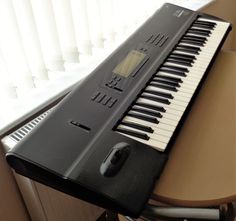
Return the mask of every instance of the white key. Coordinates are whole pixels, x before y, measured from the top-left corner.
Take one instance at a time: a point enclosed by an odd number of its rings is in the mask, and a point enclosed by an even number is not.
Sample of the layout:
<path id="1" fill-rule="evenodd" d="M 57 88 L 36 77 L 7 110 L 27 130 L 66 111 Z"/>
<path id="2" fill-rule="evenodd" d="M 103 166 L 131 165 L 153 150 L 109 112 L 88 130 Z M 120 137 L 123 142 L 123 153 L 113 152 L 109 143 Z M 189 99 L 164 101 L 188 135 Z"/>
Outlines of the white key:
<path id="1" fill-rule="evenodd" d="M 173 74 L 161 71 L 160 71 L 155 75 L 160 76 L 173 77 L 177 77 L 181 79 L 182 81 L 188 79 L 188 84 L 190 85 L 194 85 L 196 84 L 194 83 L 199 81 L 195 79 L 190 76 L 189 75 L 185 77 L 179 76 L 177 76 Z M 189 79 L 190 78 L 192 79 Z M 181 82 L 180 83 L 181 85 Z"/>
<path id="2" fill-rule="evenodd" d="M 147 136 L 151 139 L 162 142 L 167 144 L 169 141 L 169 137 L 165 136 L 162 135 L 155 132 L 155 131 L 152 133 L 144 131 L 131 127 L 130 127 L 126 125 L 122 125 L 122 124 L 117 127 L 120 129 L 126 129 L 131 130 L 135 132 L 139 132 L 147 134 Z"/>
<path id="3" fill-rule="evenodd" d="M 166 109 L 175 111 L 175 114 L 178 115 L 183 114 L 181 113 L 185 110 L 184 109 L 183 107 L 172 104 L 168 105 L 162 103 L 157 101 L 153 101 L 145 98 L 140 98 L 136 101 L 141 102 L 152 105 L 163 107 Z"/>
<path id="4" fill-rule="evenodd" d="M 132 138 L 130 139 L 134 139 L 140 142 L 152 147 L 157 150 L 163 152 L 166 148 L 167 145 L 165 143 L 156 141 L 157 140 L 149 139 L 148 141 L 140 139 L 141 138 L 137 138 L 123 133 L 117 132 L 119 133 L 126 136 Z"/>
<path id="5" fill-rule="evenodd" d="M 171 65 L 175 67 L 180 67 L 187 68 L 189 72 L 186 73 L 187 77 L 180 76 L 162 71 L 161 70 L 156 74 L 157 76 L 176 77 L 181 79 L 180 87 L 177 87 L 177 92 L 149 85 L 146 89 L 154 91 L 159 92 L 167 93 L 172 95 L 174 99 L 167 98 L 171 103 L 168 105 L 160 102 L 154 101 L 144 98 L 140 98 L 136 101 L 151 105 L 165 108 L 166 112 L 160 112 L 163 118 L 157 118 L 160 123 L 157 124 L 143 120 L 138 119 L 134 117 L 126 116 L 123 120 L 127 121 L 141 124 L 153 128 L 154 132 L 149 141 L 145 142 L 141 141 L 142 139 L 138 138 L 134 138 L 139 141 L 147 144 L 157 149 L 157 150 L 164 151 L 172 135 L 193 95 L 207 68 L 218 47 L 219 44 L 224 36 L 225 33 L 229 26 L 229 23 L 225 22 L 217 21 L 211 19 L 199 18 L 198 21 L 207 21 L 216 23 L 216 26 L 211 31 L 210 36 L 204 36 L 200 34 L 188 33 L 187 36 L 205 37 L 207 40 L 204 46 L 197 46 L 192 44 L 186 43 L 179 43 L 180 47 L 182 45 L 195 47 L 200 49 L 199 54 L 195 54 L 190 52 L 181 51 L 177 49 L 173 51 L 178 54 L 195 56 L 196 59 L 192 62 L 192 67 L 187 66 L 178 64 L 171 62 L 164 63 Z M 148 110 L 152 110 L 151 108 L 139 106 L 138 104 L 136 105 L 142 108 Z M 193 27 L 200 30 L 210 30 L 198 27 Z M 158 97 L 165 98 L 164 96 L 154 95 Z M 157 144 L 156 138 L 158 141 L 158 136 L 161 136 Z"/>
<path id="6" fill-rule="evenodd" d="M 189 94 L 187 94 L 179 91 L 177 92 L 171 92 L 171 93 L 175 99 L 183 101 L 186 101 L 187 102 L 190 97 L 191 99 L 191 95 Z M 159 92 L 168 93 L 171 91 L 165 89 L 153 87 L 154 86 L 148 86 L 147 89 L 148 89 Z M 181 99 L 176 99 L 178 98 L 183 98 Z"/>
<path id="7" fill-rule="evenodd" d="M 167 117 L 167 119 L 165 113 L 161 115 L 163 116 L 161 117 L 163 118 L 157 118 L 157 119 L 159 122 L 163 120 L 161 119 L 164 118 L 166 118 L 166 120 L 165 123 L 171 126 L 176 126 L 176 121 L 180 120 L 179 119 L 179 117 L 178 117 L 175 119 L 170 119 Z M 135 111 L 131 110 L 130 112 L 135 113 L 137 113 L 144 116 L 150 116 L 150 115 L 143 113 L 142 113 Z"/>
<path id="8" fill-rule="evenodd" d="M 181 106 L 186 107 L 186 102 L 179 101 L 174 99 L 168 99 L 169 102 L 173 104 Z M 147 92 L 145 92 L 141 95 L 147 95 L 155 99 L 155 97 L 160 98 L 164 98 L 158 95 L 153 95 Z"/>
<path id="9" fill-rule="evenodd" d="M 138 123 L 142 125 L 151 127 L 152 129 L 156 131 L 156 133 L 159 133 L 158 128 L 160 128 L 160 130 L 165 131 L 166 136 L 171 135 L 171 134 L 175 128 L 175 127 L 170 125 L 164 124 L 159 122 L 158 124 L 150 122 L 135 118 L 136 117 L 128 116 L 127 116 L 122 120 L 127 121 L 134 122 Z M 180 121 L 179 120 L 179 117 L 178 120 L 176 122 Z"/>

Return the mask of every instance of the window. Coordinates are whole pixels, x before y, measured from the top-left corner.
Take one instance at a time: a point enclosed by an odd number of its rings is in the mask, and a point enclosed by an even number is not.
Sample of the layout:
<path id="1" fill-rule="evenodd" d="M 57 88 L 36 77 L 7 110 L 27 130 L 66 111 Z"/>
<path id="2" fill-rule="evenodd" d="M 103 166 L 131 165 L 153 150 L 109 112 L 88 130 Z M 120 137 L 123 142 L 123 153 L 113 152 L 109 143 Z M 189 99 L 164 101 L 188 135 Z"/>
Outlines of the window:
<path id="1" fill-rule="evenodd" d="M 118 46 L 151 15 L 166 1 L 162 0 L 155 1 L 151 0 L 86 0 L 0 0 L 0 25 L 1 29 L 0 40 L 0 100 L 1 104 L 0 113 L 0 131 L 7 130 L 12 124 L 16 123 L 43 106 L 71 89 L 73 85 L 87 75 Z M 199 8 L 211 0 L 172 0 L 174 3 L 195 9 Z"/>

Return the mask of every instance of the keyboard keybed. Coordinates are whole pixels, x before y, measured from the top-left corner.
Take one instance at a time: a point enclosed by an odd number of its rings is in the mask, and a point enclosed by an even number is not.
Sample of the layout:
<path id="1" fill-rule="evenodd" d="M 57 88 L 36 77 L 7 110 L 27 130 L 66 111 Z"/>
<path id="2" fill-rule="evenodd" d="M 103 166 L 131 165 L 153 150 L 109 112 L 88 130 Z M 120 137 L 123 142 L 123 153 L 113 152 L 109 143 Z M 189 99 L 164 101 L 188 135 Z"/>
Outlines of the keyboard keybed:
<path id="1" fill-rule="evenodd" d="M 229 23 L 199 17 L 192 25 L 184 35 L 154 76 L 147 87 L 143 91 L 129 111 L 117 127 L 116 131 L 122 134 L 138 141 L 146 144 L 160 151 L 164 151 L 166 148 L 184 112 L 209 65 L 218 47 L 230 25 Z"/>

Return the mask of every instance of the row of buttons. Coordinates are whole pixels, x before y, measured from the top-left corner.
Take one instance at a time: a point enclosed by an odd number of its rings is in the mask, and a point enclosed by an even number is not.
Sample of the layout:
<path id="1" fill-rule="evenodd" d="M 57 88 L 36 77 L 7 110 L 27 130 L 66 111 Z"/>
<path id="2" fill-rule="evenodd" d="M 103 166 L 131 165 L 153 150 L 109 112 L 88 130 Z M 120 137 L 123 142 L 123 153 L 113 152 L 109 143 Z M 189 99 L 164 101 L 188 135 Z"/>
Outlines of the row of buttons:
<path id="1" fill-rule="evenodd" d="M 91 100 L 96 101 L 98 103 L 100 103 L 109 107 L 110 109 L 117 101 L 117 99 L 111 98 L 113 97 L 108 96 L 104 93 L 100 92 L 96 92 L 91 96 Z"/>
<path id="2" fill-rule="evenodd" d="M 121 79 L 122 78 L 116 75 L 112 75 L 112 78 L 110 78 L 116 81 L 120 81 Z"/>
<path id="3" fill-rule="evenodd" d="M 159 45 L 159 47 L 162 47 L 168 39 L 169 37 L 163 34 L 162 34 L 158 33 L 160 34 L 154 35 L 156 36 L 152 35 L 149 37 L 148 38 L 146 41 L 147 43 L 149 42 L 151 44 L 155 44 L 156 46 Z"/>
<path id="4" fill-rule="evenodd" d="M 109 83 L 106 83 L 107 86 L 111 88 L 114 88 L 118 83 L 119 82 L 120 82 L 122 78 L 116 75 L 112 75 L 111 79 L 107 82 Z"/>

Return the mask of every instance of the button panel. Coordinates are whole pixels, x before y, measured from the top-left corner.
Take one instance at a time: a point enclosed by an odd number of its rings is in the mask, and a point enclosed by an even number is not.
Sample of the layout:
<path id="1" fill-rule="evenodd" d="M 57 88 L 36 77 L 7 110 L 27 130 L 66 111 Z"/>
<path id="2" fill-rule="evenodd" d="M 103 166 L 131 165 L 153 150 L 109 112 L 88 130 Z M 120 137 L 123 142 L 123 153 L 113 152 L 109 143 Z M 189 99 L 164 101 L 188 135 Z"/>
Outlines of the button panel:
<path id="1" fill-rule="evenodd" d="M 108 96 L 106 96 L 101 103 L 104 105 L 107 105 L 108 101 L 112 98 Z"/>
<path id="2" fill-rule="evenodd" d="M 99 103 L 110 108 L 114 106 L 114 105 L 117 101 L 119 99 L 113 98 L 110 96 L 109 96 L 102 92 L 97 91 L 93 93 L 91 97 L 91 100 L 97 103 Z"/>
<path id="3" fill-rule="evenodd" d="M 110 109 L 113 105 L 114 107 L 114 105 L 117 101 L 117 99 L 112 99 L 108 102 L 108 106 Z"/>
<path id="4" fill-rule="evenodd" d="M 121 92 L 122 90 L 123 92 L 123 85 L 124 81 L 123 83 L 123 78 L 117 75 L 113 74 L 108 82 L 105 84 L 107 87 L 115 89 Z"/>
<path id="5" fill-rule="evenodd" d="M 98 103 L 99 103 L 108 95 L 103 94 L 105 93 L 100 93 L 100 95 L 94 100 Z"/>
<path id="6" fill-rule="evenodd" d="M 94 93 L 91 97 L 92 100 L 94 100 L 99 96 L 100 92 L 99 93 L 98 91 Z"/>

